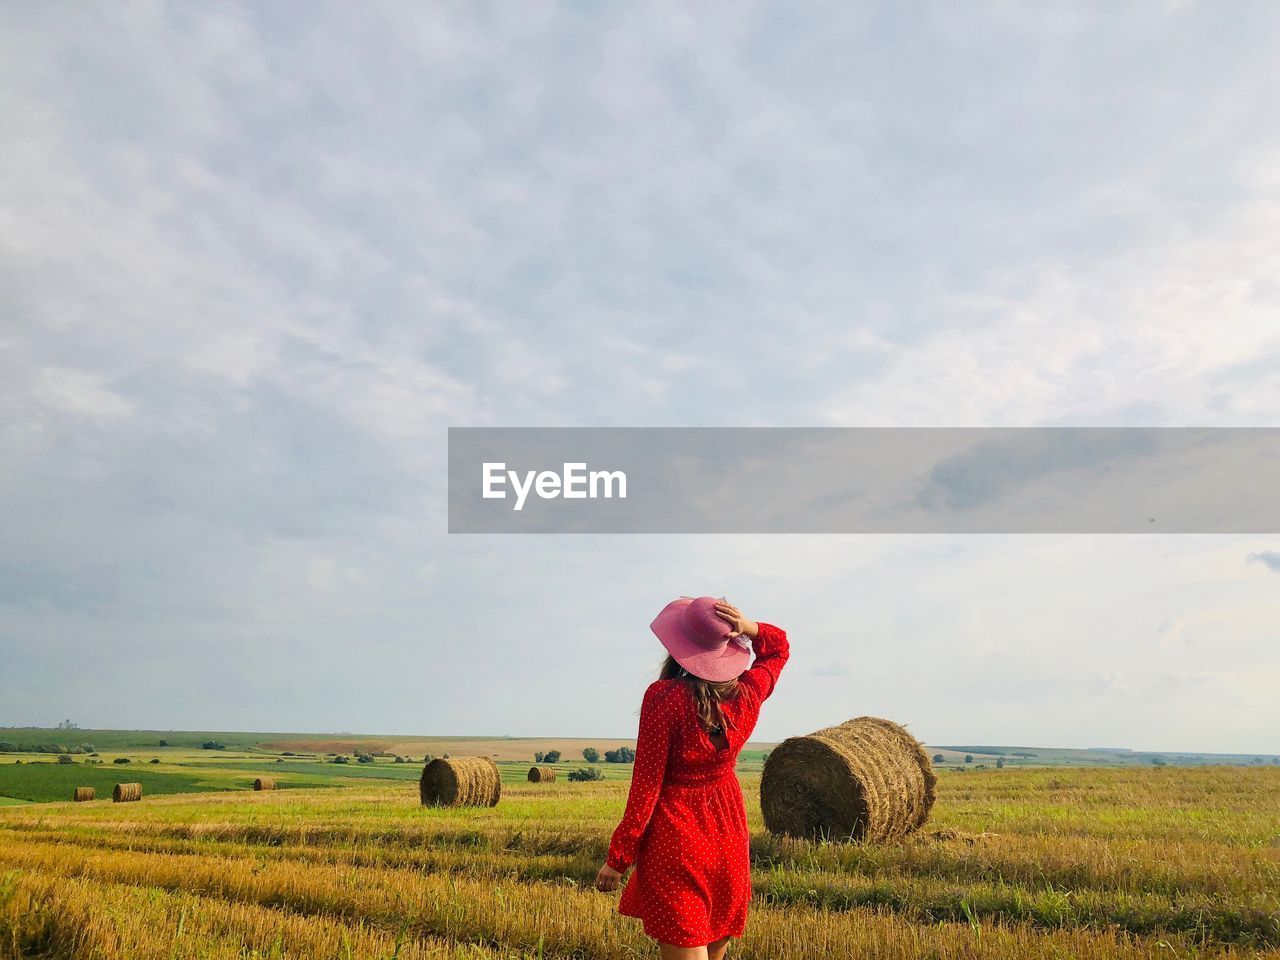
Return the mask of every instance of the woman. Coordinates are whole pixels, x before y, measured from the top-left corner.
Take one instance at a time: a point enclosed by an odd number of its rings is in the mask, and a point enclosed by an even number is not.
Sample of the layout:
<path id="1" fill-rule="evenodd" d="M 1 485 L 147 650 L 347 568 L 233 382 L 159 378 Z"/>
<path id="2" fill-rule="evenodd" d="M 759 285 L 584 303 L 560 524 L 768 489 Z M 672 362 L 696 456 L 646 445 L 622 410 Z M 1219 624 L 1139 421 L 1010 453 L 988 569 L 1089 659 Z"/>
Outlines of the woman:
<path id="1" fill-rule="evenodd" d="M 738 754 L 752 733 L 763 701 L 772 693 L 789 651 L 784 630 L 748 619 L 732 604 L 709 597 L 679 599 L 667 605 L 650 626 L 669 653 L 658 680 L 649 686 L 643 698 L 633 776 L 624 817 L 612 837 L 607 859 L 597 875 L 597 889 L 616 890 L 626 870 L 636 868 L 621 897 L 619 912 L 643 920 L 645 932 L 660 943 L 663 960 L 721 960 L 730 938 L 742 936 L 750 897 L 749 842 L 743 796 L 734 771 Z M 756 661 L 747 670 L 753 647 Z"/>

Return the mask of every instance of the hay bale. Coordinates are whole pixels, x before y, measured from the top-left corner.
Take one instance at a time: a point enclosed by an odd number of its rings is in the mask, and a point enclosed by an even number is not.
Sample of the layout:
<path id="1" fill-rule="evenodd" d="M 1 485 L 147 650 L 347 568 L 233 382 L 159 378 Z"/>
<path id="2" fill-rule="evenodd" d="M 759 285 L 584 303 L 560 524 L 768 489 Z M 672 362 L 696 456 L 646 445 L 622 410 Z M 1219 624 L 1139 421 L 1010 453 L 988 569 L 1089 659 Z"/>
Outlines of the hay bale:
<path id="1" fill-rule="evenodd" d="M 142 785 L 139 783 L 119 783 L 115 785 L 113 792 L 113 802 L 127 802 L 138 801 L 142 799 Z"/>
<path id="2" fill-rule="evenodd" d="M 496 765 L 491 759 L 480 757 L 435 758 L 425 766 L 420 779 L 420 797 L 422 805 L 439 806 L 495 806 L 499 801 L 501 786 L 500 774 Z"/>
<path id="3" fill-rule="evenodd" d="M 929 757 L 922 745 L 897 723 L 874 717 L 860 717 L 806 736 L 790 738 L 772 751 L 764 767 L 761 782 L 761 804 L 767 829 L 774 833 L 813 839 L 840 839 L 879 842 L 901 839 L 925 823 L 934 802 L 936 780 Z"/>
<path id="4" fill-rule="evenodd" d="M 73 795 L 73 802 L 83 802 L 95 800 L 96 793 L 95 788 L 91 786 L 82 786 L 74 788 Z"/>
<path id="5" fill-rule="evenodd" d="M 554 782 L 556 778 L 556 772 L 553 767 L 545 766 L 532 766 L 528 773 L 528 781 L 536 783 L 541 782 Z"/>
<path id="6" fill-rule="evenodd" d="M 263 776 L 255 779 L 253 787 L 254 791 L 274 790 L 278 787 L 275 778 Z"/>

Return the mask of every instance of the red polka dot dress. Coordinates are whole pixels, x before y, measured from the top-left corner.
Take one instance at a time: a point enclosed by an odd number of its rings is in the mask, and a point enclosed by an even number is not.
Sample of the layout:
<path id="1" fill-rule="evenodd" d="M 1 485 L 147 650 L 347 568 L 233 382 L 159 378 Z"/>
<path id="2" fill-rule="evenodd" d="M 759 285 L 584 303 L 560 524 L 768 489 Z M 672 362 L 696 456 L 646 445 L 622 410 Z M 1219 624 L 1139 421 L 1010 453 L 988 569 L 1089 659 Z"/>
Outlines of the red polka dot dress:
<path id="1" fill-rule="evenodd" d="M 790 652 L 784 630 L 759 622 L 753 666 L 739 677 L 739 696 L 722 704 L 728 749 L 718 749 L 699 722 L 691 690 L 684 680 L 659 680 L 650 685 L 643 698 L 633 777 L 624 817 L 611 838 L 607 864 L 621 873 L 634 864 L 635 870 L 621 896 L 619 912 L 642 920 L 646 934 L 659 942 L 682 947 L 699 946 L 743 934 L 751 892 L 748 831 L 743 796 L 734 768 L 739 753 L 754 729 L 762 702 L 771 694 Z"/>

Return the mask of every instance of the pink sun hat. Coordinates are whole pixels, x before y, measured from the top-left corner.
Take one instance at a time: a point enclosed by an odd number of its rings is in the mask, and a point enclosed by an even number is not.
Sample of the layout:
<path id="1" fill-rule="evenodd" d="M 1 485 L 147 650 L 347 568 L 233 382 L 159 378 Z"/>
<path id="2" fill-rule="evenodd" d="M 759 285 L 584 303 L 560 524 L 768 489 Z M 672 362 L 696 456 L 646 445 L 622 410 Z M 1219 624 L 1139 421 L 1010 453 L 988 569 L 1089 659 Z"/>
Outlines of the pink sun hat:
<path id="1" fill-rule="evenodd" d="M 729 638 L 734 629 L 715 612 L 716 598 L 705 596 L 694 599 L 683 597 L 668 603 L 651 624 L 652 631 L 671 655 L 688 673 L 710 682 L 721 682 L 737 678 L 749 666 L 751 646 L 746 637 Z"/>

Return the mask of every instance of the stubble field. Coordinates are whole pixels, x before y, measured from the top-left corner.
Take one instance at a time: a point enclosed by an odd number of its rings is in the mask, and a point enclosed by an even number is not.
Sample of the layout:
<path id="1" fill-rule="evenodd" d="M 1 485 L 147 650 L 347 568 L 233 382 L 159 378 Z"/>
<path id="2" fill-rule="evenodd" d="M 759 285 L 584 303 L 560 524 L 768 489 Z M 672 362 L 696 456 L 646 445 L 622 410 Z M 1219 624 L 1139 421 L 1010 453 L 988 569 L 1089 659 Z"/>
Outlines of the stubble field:
<path id="1" fill-rule="evenodd" d="M 656 955 L 634 921 L 616 916 L 615 899 L 590 887 L 625 798 L 625 780 L 596 783 L 506 784 L 499 807 L 480 810 L 425 809 L 408 782 L 256 794 L 233 792 L 162 796 L 131 804 L 44 804 L 0 808 L 0 955 L 8 958 L 349 957 L 453 958 L 546 957 L 627 958 Z M 887 848 L 781 841 L 763 832 L 757 802 L 758 774 L 742 773 L 753 833 L 754 908 L 746 938 L 730 950 L 738 957 L 779 958 L 1280 957 L 1280 769 L 1208 767 L 1191 769 L 1071 769 L 980 771 L 942 776 L 935 816 L 923 835 Z"/>

